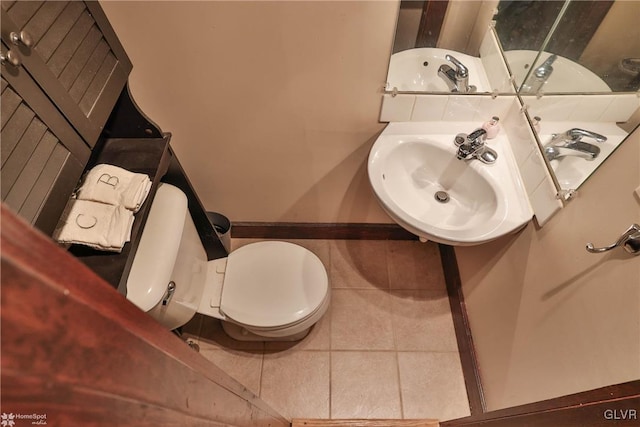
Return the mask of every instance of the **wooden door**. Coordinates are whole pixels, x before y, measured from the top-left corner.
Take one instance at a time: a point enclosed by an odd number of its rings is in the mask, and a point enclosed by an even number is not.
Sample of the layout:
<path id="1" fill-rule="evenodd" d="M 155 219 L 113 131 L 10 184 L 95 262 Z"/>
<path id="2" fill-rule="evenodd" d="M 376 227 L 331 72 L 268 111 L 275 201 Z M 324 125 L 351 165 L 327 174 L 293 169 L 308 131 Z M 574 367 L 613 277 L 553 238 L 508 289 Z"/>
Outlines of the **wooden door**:
<path id="1" fill-rule="evenodd" d="M 32 420 L 18 419 L 18 415 L 45 417 L 47 426 L 169 426 L 289 426 L 289 422 L 227 374 L 190 348 L 179 338 L 141 311 L 81 263 L 2 206 L 0 235 L 2 276 L 1 281 L 1 402 L 3 414 L 14 416 L 16 427 L 31 425 Z"/>

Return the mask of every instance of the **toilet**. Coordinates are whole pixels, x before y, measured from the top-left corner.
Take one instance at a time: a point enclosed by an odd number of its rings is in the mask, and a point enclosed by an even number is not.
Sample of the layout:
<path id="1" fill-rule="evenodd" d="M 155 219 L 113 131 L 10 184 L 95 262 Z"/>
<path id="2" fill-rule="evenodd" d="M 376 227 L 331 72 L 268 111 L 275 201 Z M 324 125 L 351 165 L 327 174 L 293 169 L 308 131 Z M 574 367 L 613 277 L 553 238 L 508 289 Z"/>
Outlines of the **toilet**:
<path id="1" fill-rule="evenodd" d="M 330 290 L 326 270 L 318 257 L 306 248 L 287 242 L 267 241 L 249 244 L 231 252 L 227 257 L 209 261 L 188 210 L 187 197 L 181 190 L 163 182 L 158 188 L 127 280 L 127 299 L 171 330 L 186 324 L 197 312 L 221 320 L 224 331 L 234 339 L 246 341 L 292 341 L 302 339 L 327 310 L 330 298 Z"/>

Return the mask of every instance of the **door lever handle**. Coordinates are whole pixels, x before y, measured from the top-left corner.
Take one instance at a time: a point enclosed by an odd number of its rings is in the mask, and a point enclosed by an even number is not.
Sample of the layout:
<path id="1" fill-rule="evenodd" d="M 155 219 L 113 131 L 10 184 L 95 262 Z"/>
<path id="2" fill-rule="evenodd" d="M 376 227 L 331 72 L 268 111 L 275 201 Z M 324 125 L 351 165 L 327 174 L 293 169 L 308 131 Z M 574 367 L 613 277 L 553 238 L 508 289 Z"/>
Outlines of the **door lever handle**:
<path id="1" fill-rule="evenodd" d="M 591 253 L 599 253 L 606 252 L 620 246 L 629 253 L 635 255 L 640 255 L 640 225 L 634 223 L 626 230 L 616 242 L 608 246 L 596 248 L 591 242 L 586 245 L 586 250 Z"/>

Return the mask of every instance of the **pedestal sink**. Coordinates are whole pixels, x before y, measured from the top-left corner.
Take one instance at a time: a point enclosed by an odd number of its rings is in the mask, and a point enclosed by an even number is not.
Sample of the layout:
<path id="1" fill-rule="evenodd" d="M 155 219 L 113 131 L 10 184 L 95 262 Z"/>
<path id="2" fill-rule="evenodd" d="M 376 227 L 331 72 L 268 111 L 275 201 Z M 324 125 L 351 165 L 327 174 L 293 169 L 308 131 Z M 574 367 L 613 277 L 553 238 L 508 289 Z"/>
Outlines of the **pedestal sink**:
<path id="1" fill-rule="evenodd" d="M 457 160 L 456 155 L 457 148 L 453 142 L 456 133 L 474 131 L 473 123 L 458 122 L 452 123 L 408 123 L 390 123 L 373 145 L 368 160 L 368 175 L 375 194 L 383 209 L 400 225 L 421 238 L 451 245 L 471 245 L 484 243 L 519 229 L 529 221 L 533 214 L 505 135 L 500 135 L 486 144 L 498 153 L 498 160 L 493 164 L 486 164 L 476 160 Z"/>

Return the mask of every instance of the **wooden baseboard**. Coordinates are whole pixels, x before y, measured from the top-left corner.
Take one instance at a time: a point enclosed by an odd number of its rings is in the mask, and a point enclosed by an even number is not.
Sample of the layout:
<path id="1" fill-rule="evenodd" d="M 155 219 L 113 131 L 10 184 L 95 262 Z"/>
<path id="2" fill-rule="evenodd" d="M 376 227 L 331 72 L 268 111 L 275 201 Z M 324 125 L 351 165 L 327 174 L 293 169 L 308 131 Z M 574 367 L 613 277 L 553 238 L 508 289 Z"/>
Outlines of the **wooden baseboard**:
<path id="1" fill-rule="evenodd" d="M 294 239 L 349 239 L 372 240 L 417 240 L 417 237 L 395 224 L 340 223 L 292 223 L 238 222 L 231 225 L 231 237 L 236 238 Z"/>
<path id="2" fill-rule="evenodd" d="M 470 407 L 471 416 L 482 414 L 486 412 L 486 407 L 476 355 L 467 314 L 454 247 L 440 244 L 439 246 L 442 263 L 453 320 L 467 394 Z"/>

